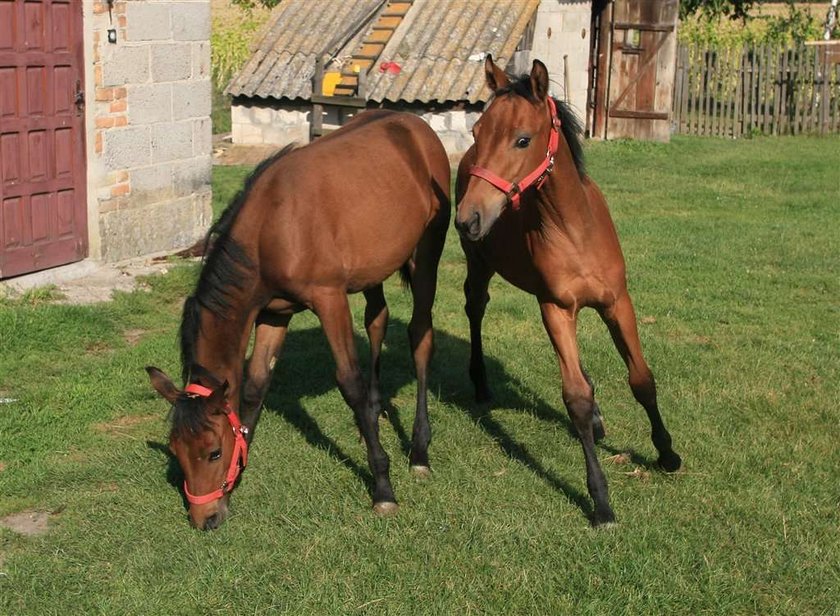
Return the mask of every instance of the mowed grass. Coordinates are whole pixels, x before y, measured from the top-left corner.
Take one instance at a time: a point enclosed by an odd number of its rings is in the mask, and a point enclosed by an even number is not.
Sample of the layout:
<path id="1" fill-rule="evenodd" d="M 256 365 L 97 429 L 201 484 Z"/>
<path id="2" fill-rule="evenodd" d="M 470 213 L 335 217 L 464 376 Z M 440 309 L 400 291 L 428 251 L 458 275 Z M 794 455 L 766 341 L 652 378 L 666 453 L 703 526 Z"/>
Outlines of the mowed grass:
<path id="1" fill-rule="evenodd" d="M 179 476 L 166 454 L 166 405 L 152 392 L 142 366 L 154 363 L 173 375 L 179 374 L 177 335 L 181 302 L 194 283 L 197 267 L 187 263 L 147 282 L 151 290 L 119 295 L 112 302 L 91 307 L 57 305 L 46 292 L 0 303 L 0 400 L 0 435 L 0 518 L 24 510 L 48 514 L 48 532 L 28 537 L 0 527 L 0 614 L 342 614 L 369 613 L 409 614 L 836 614 L 840 587 L 838 389 L 838 228 L 840 224 L 840 139 L 797 138 L 731 141 L 677 138 L 671 144 L 589 143 L 587 167 L 606 193 L 623 243 L 646 355 L 657 376 L 661 409 L 685 468 L 671 477 L 656 470 L 646 417 L 625 385 L 625 370 L 596 314 L 582 312 L 579 338 L 585 365 L 595 380 L 609 435 L 598 448 L 620 524 L 607 530 L 590 529 L 582 453 L 563 410 L 557 364 L 541 325 L 535 300 L 494 279 L 484 338 L 495 404 L 476 406 L 467 374 L 468 333 L 461 290 L 465 269 L 456 236 L 451 231 L 441 268 L 436 309 L 437 351 L 431 376 L 432 478 L 424 483 L 409 476 L 406 453 L 413 419 L 415 390 L 405 330 L 411 301 L 395 280 L 386 285 L 392 318 L 383 359 L 383 392 L 389 401 L 381 429 L 401 510 L 395 518 L 379 519 L 370 513 L 366 459 L 349 412 L 333 384 L 333 363 L 315 317 L 296 315 L 259 427 L 248 468 L 232 499 L 232 515 L 218 532 L 202 533 L 188 527 L 179 490 Z M 247 169 L 215 169 L 217 206 L 237 190 Z M 355 298 L 358 332 L 364 304 Z"/>

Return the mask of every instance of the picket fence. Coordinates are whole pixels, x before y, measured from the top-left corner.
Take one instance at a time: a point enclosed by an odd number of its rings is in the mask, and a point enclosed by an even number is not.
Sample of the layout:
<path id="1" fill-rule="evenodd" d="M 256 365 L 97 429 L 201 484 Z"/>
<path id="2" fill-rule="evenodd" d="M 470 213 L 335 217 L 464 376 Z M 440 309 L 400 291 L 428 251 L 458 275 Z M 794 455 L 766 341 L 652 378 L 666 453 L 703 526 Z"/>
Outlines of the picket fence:
<path id="1" fill-rule="evenodd" d="M 729 49 L 719 49 L 681 44 L 678 49 L 672 113 L 673 131 L 682 134 L 733 137 L 761 134 L 827 134 L 840 132 L 840 44 L 821 44 L 780 47 L 768 45 Z"/>

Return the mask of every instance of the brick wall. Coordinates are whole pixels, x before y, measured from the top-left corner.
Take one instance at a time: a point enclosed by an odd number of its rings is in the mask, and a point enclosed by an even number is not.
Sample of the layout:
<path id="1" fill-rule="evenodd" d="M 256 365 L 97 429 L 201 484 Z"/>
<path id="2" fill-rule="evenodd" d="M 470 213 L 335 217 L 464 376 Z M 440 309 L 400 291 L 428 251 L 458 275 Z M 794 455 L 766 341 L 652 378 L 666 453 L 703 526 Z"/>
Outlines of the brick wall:
<path id="1" fill-rule="evenodd" d="M 92 256 L 108 261 L 184 247 L 201 238 L 210 222 L 211 127 L 210 120 L 210 0 L 116 0 L 111 8 L 106 1 L 96 0 L 92 3 L 91 38 L 94 96 L 88 96 L 90 158 L 88 164 L 92 190 Z M 108 29 L 116 30 L 116 43 L 108 42 Z"/>

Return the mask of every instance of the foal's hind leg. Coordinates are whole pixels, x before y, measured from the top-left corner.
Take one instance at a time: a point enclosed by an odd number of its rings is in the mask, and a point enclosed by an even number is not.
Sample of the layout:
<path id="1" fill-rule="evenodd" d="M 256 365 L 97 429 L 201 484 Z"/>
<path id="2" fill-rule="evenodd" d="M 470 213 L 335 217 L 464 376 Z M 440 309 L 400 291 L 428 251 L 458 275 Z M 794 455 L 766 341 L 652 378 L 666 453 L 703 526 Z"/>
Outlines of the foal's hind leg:
<path id="1" fill-rule="evenodd" d="M 448 216 L 439 218 L 438 224 L 429 227 L 415 250 L 410 280 L 413 302 L 413 310 L 408 329 L 408 334 L 415 368 L 417 383 L 416 408 L 409 462 L 411 472 L 419 477 L 427 477 L 430 473 L 428 450 L 431 439 L 431 430 L 428 417 L 427 374 L 434 347 L 434 337 L 432 315 L 432 309 L 436 293 L 437 277 L 437 270 L 444 243 L 448 220 Z"/>
<path id="2" fill-rule="evenodd" d="M 470 353 L 469 374 L 475 388 L 475 397 L 477 402 L 489 402 L 492 397 L 488 384 L 482 342 L 482 323 L 487 305 L 489 301 L 488 286 L 494 272 L 482 257 L 474 252 L 469 245 L 462 241 L 467 260 L 467 277 L 464 284 L 464 292 L 466 301 L 465 310 L 469 321 L 470 331 Z"/>
<path id="3" fill-rule="evenodd" d="M 599 442 L 606 436 L 606 432 L 600 408 L 594 397 L 595 393 L 595 386 L 589 374 L 584 369 L 581 363 L 581 371 L 586 381 L 592 390 L 593 394 L 593 417 L 592 421 L 594 438 L 595 442 Z"/>
<path id="4" fill-rule="evenodd" d="M 591 520 L 595 526 L 615 521 L 615 517 L 609 503 L 607 483 L 596 455 L 593 430 L 593 420 L 594 402 L 593 391 L 581 368 L 576 337 L 576 316 L 573 310 L 562 308 L 551 302 L 541 302 L 540 306 L 544 325 L 548 333 L 558 358 L 562 376 L 563 397 L 568 413 L 578 432 L 583 448 L 586 465 L 587 485 L 589 493 L 594 503 L 594 512 Z"/>
<path id="5" fill-rule="evenodd" d="M 672 450 L 671 437 L 664 425 L 658 408 L 654 378 L 643 356 L 636 323 L 635 313 L 629 295 L 625 292 L 613 305 L 601 311 L 601 315 L 609 329 L 617 349 L 626 363 L 629 373 L 629 383 L 635 398 L 646 410 L 652 429 L 652 441 L 660 455 L 658 462 L 663 469 L 672 473 L 681 467 L 681 458 Z"/>
<path id="6" fill-rule="evenodd" d="M 243 424 L 250 430 L 247 436 L 249 443 L 253 438 L 255 428 L 261 414 L 263 401 L 268 390 L 273 369 L 280 352 L 287 333 L 291 314 L 279 315 L 264 311 L 258 314 L 256 321 L 254 348 L 248 363 L 242 398 L 242 404 L 240 412 Z"/>
<path id="7" fill-rule="evenodd" d="M 341 290 L 327 289 L 313 299 L 313 308 L 321 322 L 336 362 L 336 377 L 339 388 L 346 402 L 353 410 L 357 424 L 367 447 L 369 466 L 374 479 L 373 506 L 375 512 L 381 514 L 389 514 L 398 510 L 389 476 L 389 459 L 381 445 L 378 432 L 378 420 L 360 371 L 353 337 L 352 320 L 347 295 Z"/>
<path id="8" fill-rule="evenodd" d="M 381 413 L 381 397 L 379 389 L 380 365 L 380 356 L 389 318 L 389 311 L 385 300 L 382 284 L 363 292 L 366 300 L 365 317 L 365 326 L 370 344 L 370 362 L 371 370 L 368 390 L 371 404 L 378 418 Z"/>

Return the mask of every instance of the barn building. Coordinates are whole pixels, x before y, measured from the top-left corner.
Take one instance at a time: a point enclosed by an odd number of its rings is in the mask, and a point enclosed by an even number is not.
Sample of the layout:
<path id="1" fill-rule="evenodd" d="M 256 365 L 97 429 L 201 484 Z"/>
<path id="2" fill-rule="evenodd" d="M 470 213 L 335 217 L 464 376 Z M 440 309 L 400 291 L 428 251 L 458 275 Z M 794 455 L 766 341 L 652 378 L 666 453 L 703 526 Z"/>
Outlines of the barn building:
<path id="1" fill-rule="evenodd" d="M 26 0 L 0 0 L 0 280 L 86 259 L 109 262 L 188 246 L 204 234 L 211 219 L 210 30 L 210 0 Z"/>
<path id="2" fill-rule="evenodd" d="M 487 52 L 512 74 L 527 72 L 534 57 L 544 61 L 551 77 L 552 94 L 569 102 L 586 123 L 588 134 L 599 138 L 636 137 L 664 140 L 669 136 L 670 87 L 673 80 L 677 0 L 322 0 L 316 4 L 305 0 L 284 0 L 274 12 L 248 63 L 234 77 L 226 90 L 232 97 L 233 143 L 250 144 L 305 142 L 338 125 L 361 109 L 376 107 L 396 108 L 420 114 L 436 131 L 453 158 L 471 145 L 470 129 L 491 95 L 484 83 L 484 59 Z"/>

